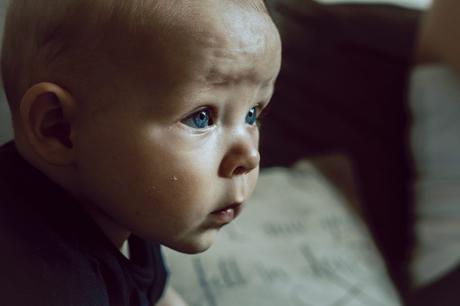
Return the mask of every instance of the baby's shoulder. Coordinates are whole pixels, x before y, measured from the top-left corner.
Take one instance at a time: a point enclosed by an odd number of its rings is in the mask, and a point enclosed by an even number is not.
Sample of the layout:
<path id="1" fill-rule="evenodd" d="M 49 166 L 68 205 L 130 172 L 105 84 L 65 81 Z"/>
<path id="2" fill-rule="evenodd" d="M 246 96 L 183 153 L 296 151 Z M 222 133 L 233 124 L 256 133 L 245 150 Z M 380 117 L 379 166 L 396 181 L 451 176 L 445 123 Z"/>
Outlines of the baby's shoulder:
<path id="1" fill-rule="evenodd" d="M 70 242 L 65 232 L 56 230 L 59 221 L 64 224 L 69 221 L 61 218 L 59 211 L 47 208 L 51 197 L 45 199 L 39 191 L 30 189 L 30 174 L 34 171 L 19 158 L 12 145 L 0 146 L 0 280 L 0 305 L 18 306 L 27 305 L 44 306 L 73 305 L 77 306 L 108 305 L 104 283 L 91 256 L 90 256 Z"/>
<path id="2" fill-rule="evenodd" d="M 49 306 L 74 305 L 78 306 L 97 305 L 108 305 L 104 284 L 91 260 L 78 250 L 64 245 L 57 239 L 39 227 L 35 231 L 30 227 L 9 227 L 4 223 L 0 224 L 0 243 L 1 247 L 0 266 L 0 305 L 20 306 L 24 305 Z"/>

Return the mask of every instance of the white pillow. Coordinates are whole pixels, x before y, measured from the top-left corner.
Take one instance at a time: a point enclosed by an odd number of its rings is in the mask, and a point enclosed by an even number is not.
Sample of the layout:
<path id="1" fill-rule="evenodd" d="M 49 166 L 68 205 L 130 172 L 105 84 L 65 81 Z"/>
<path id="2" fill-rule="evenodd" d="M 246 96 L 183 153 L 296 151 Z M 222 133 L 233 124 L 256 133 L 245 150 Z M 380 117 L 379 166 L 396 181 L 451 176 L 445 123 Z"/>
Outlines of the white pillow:
<path id="1" fill-rule="evenodd" d="M 277 168 L 263 171 L 255 193 L 238 219 L 221 230 L 213 247 L 204 253 L 197 255 L 185 255 L 166 249 L 165 253 L 170 266 L 172 286 L 185 297 L 191 306 L 237 306 L 357 305 L 367 306 L 374 305 L 400 305 L 397 295 L 388 277 L 381 258 L 364 226 L 358 218 L 345 208 L 347 204 L 344 198 L 307 162 L 294 169 Z"/>
<path id="2" fill-rule="evenodd" d="M 410 93 L 410 107 L 413 120 L 410 133 L 413 160 L 415 164 L 416 178 L 414 183 L 415 209 L 415 225 L 416 243 L 411 268 L 412 276 L 415 287 L 423 286 L 439 278 L 455 266 L 460 263 L 460 80 L 450 68 L 441 65 L 417 66 L 412 73 Z"/>

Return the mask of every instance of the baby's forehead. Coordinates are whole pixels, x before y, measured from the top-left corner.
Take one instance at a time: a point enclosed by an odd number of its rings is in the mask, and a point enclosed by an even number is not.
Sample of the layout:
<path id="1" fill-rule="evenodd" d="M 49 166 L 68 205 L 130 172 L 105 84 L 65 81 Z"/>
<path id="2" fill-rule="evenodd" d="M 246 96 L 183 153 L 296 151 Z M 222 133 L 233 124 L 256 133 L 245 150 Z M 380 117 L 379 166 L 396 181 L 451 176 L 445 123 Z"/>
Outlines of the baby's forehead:
<path id="1" fill-rule="evenodd" d="M 153 48 L 158 47 L 171 47 L 176 50 L 181 50 L 189 53 L 200 52 L 210 53 L 217 58 L 236 56 L 243 53 L 249 56 L 252 55 L 257 56 L 271 48 L 275 48 L 279 47 L 278 34 L 276 28 L 273 23 L 268 14 L 253 10 L 243 10 L 240 6 L 232 5 L 232 1 L 223 1 L 216 5 L 210 5 L 205 7 L 198 5 L 187 10 L 188 16 L 182 16 L 185 18 L 177 18 L 169 26 L 167 30 L 161 33 L 156 32 L 159 29 L 152 29 L 152 38 Z M 174 53 L 167 53 L 172 56 Z M 221 4 L 227 2 L 229 4 Z"/>
<path id="2" fill-rule="evenodd" d="M 194 33 L 185 37 L 189 46 L 183 50 L 187 52 L 198 52 L 199 56 L 207 60 L 203 64 L 208 66 L 209 73 L 207 77 L 218 81 L 221 77 L 228 78 L 240 79 L 244 74 L 248 74 L 253 67 L 268 58 L 272 58 L 280 53 L 280 44 L 278 32 L 268 15 L 252 11 L 246 11 L 226 9 L 213 16 L 207 20 L 203 18 L 201 26 L 197 26 Z M 234 66 L 235 62 L 238 62 L 239 66 Z"/>
<path id="3" fill-rule="evenodd" d="M 260 63 L 268 58 L 274 59 L 280 53 L 280 44 L 278 32 L 270 17 L 266 11 L 241 6 L 242 0 L 201 0 L 199 1 L 171 1 L 171 6 L 162 7 L 155 12 L 140 30 L 135 48 L 145 53 L 140 56 L 134 56 L 137 65 L 145 65 L 150 66 L 152 74 L 162 73 L 167 74 L 182 73 L 186 77 L 191 77 L 200 71 L 200 80 L 204 83 L 221 83 L 243 79 L 250 75 L 256 78 L 253 72 L 256 65 L 269 67 L 271 63 Z M 276 62 L 271 64 L 276 67 Z"/>
<path id="4" fill-rule="evenodd" d="M 280 56 L 280 43 L 278 33 L 268 14 L 254 10 L 244 10 L 239 6 L 231 4 L 224 5 L 222 1 L 203 1 L 215 3 L 207 6 L 198 5 L 183 8 L 184 12 L 179 14 L 179 18 L 174 18 L 164 27 L 152 24 L 144 46 L 140 46 L 144 53 L 142 57 L 136 57 L 135 65 L 140 69 L 147 70 L 147 75 L 151 76 L 151 84 L 166 83 L 170 86 L 197 83 L 210 86 L 234 83 L 247 80 L 259 83 L 271 84 L 277 73 L 277 68 Z M 159 88 L 171 88 L 166 85 Z"/>

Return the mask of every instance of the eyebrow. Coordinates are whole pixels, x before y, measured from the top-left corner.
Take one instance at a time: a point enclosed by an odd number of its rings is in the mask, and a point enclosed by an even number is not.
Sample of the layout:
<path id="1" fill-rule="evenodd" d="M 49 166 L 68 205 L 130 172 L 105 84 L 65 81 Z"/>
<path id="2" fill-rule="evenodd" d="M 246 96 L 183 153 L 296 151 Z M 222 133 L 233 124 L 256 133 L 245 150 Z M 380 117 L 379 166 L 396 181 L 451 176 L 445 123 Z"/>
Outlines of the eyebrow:
<path id="1" fill-rule="evenodd" d="M 238 76 L 231 76 L 231 75 L 220 72 L 215 69 L 211 69 L 206 75 L 205 77 L 205 81 L 215 86 L 225 86 L 236 83 L 237 82 L 242 79 Z"/>
<path id="2" fill-rule="evenodd" d="M 219 87 L 223 87 L 238 83 L 244 80 L 250 79 L 254 83 L 259 83 L 261 78 L 257 78 L 253 72 L 251 71 L 241 73 L 232 75 L 224 73 L 216 69 L 212 69 L 205 75 L 205 82 L 214 86 Z M 274 80 L 270 79 L 262 81 L 262 87 L 264 88 L 270 86 Z"/>

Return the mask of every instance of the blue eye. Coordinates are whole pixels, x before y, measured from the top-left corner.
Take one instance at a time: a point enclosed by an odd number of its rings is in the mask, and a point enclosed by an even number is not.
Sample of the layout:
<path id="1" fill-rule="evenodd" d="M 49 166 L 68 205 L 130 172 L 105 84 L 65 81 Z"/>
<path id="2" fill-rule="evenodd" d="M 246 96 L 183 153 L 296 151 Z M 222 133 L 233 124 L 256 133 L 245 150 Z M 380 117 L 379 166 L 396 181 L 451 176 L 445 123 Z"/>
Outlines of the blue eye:
<path id="1" fill-rule="evenodd" d="M 245 119 L 246 123 L 251 124 L 249 125 L 254 125 L 257 121 L 257 111 L 256 107 L 252 107 L 247 114 Z"/>
<path id="2" fill-rule="evenodd" d="M 198 129 L 203 129 L 213 125 L 213 122 L 210 114 L 210 110 L 206 109 L 195 112 L 191 115 L 182 121 L 182 123 L 193 128 Z"/>

